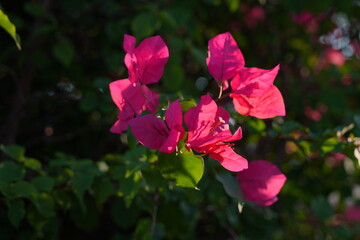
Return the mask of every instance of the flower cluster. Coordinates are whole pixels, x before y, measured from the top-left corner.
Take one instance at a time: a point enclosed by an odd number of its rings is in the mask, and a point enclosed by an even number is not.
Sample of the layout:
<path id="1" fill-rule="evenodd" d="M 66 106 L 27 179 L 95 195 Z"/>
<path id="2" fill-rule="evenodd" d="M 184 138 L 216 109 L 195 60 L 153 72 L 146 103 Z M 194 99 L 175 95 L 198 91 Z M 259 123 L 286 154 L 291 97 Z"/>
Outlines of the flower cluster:
<path id="1" fill-rule="evenodd" d="M 166 45 L 160 36 L 151 37 L 144 40 L 135 49 L 135 43 L 136 39 L 133 36 L 125 35 L 123 47 L 127 53 L 124 60 L 130 76 L 126 79 L 118 80 L 110 83 L 110 91 L 112 99 L 119 109 L 118 120 L 111 128 L 111 132 L 116 133 L 121 133 L 126 130 L 127 130 L 129 121 L 136 116 L 140 115 L 145 109 L 155 113 L 159 102 L 159 95 L 148 88 L 146 84 L 157 83 L 163 75 L 164 69 L 169 57 L 169 52 Z"/>
<path id="2" fill-rule="evenodd" d="M 230 33 L 224 33 L 219 35 L 218 35 L 209 41 L 208 59 L 206 59 L 209 71 L 214 78 L 219 82 L 219 85 L 224 85 L 223 90 L 227 89 L 229 85 L 227 80 L 231 79 L 231 92 L 230 96 L 233 100 L 235 110 L 244 116 L 248 115 L 263 119 L 278 116 L 285 116 L 285 108 L 283 99 L 281 94 L 277 87 L 273 85 L 274 80 L 279 70 L 279 65 L 270 70 L 266 70 L 253 67 L 250 68 L 244 67 L 245 63 L 244 57 Z"/>
<path id="3" fill-rule="evenodd" d="M 179 142 L 184 141 L 187 151 L 194 151 L 203 155 L 208 155 L 219 162 L 225 169 L 235 172 L 240 172 L 238 176 L 239 184 L 243 188 L 245 199 L 263 205 L 272 204 L 286 179 L 284 175 L 278 178 L 279 170 L 271 163 L 264 161 L 252 161 L 248 166 L 248 161 L 234 151 L 232 142 L 242 139 L 242 131 L 240 127 L 232 134 L 229 126 L 230 114 L 224 109 L 218 106 L 208 93 L 201 97 L 198 105 L 186 111 L 182 111 L 180 99 L 170 103 L 165 113 L 163 120 L 155 115 L 151 114 L 139 116 L 145 109 L 155 113 L 159 103 L 159 95 L 148 88 L 146 85 L 158 82 L 162 76 L 169 56 L 168 48 L 159 35 L 145 39 L 135 49 L 135 38 L 125 34 L 124 41 L 124 49 L 127 53 L 124 60 L 129 74 L 128 79 L 117 80 L 110 84 L 111 97 L 119 109 L 118 121 L 110 128 L 113 133 L 121 133 L 130 127 L 135 138 L 143 145 L 151 149 L 156 149 L 161 152 L 182 154 L 178 146 Z M 220 95 L 225 90 L 230 89 L 230 98 L 232 98 L 235 110 L 244 116 L 248 115 L 260 118 L 268 118 L 285 115 L 285 108 L 283 99 L 280 92 L 273 83 L 280 67 L 278 66 L 270 70 L 266 70 L 253 67 L 247 68 L 242 54 L 230 33 L 224 33 L 218 35 L 209 41 L 208 48 L 208 55 L 206 62 L 210 73 L 217 82 L 220 88 Z M 258 179 L 265 182 L 260 185 L 247 179 Z M 259 189 L 259 185 L 266 190 Z M 254 166 L 248 169 L 249 165 Z"/>

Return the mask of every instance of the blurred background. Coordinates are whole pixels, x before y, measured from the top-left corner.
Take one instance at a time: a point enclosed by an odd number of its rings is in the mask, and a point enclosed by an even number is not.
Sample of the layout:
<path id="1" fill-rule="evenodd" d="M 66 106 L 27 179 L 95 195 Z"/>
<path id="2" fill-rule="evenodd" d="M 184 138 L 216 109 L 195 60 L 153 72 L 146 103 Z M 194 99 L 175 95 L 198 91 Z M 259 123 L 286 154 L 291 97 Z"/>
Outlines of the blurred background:
<path id="1" fill-rule="evenodd" d="M 13 40 L 4 30 L 0 30 L 0 141 L 1 145 L 0 182 L 0 239 L 281 239 L 360 239 L 360 172 L 358 168 L 360 155 L 360 93 L 360 0 L 339 1 L 333 0 L 312 1 L 308 0 L 161 0 L 157 1 L 135 0 L 66 0 L 60 1 L 40 0 L 24 1 L 0 1 L 0 6 L 15 26 L 21 41 L 22 50 L 18 50 Z M 222 32 L 231 32 L 245 58 L 245 66 L 269 69 L 280 63 L 280 70 L 275 83 L 284 96 L 287 116 L 264 120 L 241 116 L 232 110 L 231 99 L 221 101 L 221 105 L 232 112 L 234 127 L 241 125 L 245 136 L 236 145 L 236 151 L 249 160 L 263 159 L 275 163 L 287 177 L 287 181 L 279 196 L 279 200 L 272 207 L 261 207 L 247 202 L 239 212 L 237 201 L 224 188 L 218 174 L 225 171 L 213 160 L 205 158 L 206 172 L 199 184 L 200 191 L 179 188 L 164 180 L 157 169 L 155 152 L 136 145 L 130 135 L 111 134 L 109 129 L 116 119 L 117 109 L 111 100 L 108 85 L 111 81 L 127 78 L 127 70 L 123 62 L 125 53 L 122 44 L 124 33 L 135 36 L 138 43 L 146 37 L 160 34 L 169 48 L 170 56 L 163 78 L 150 87 L 161 94 L 161 106 L 165 106 L 168 99 L 196 99 L 207 92 L 217 94 L 219 89 L 206 68 L 207 41 Z"/>

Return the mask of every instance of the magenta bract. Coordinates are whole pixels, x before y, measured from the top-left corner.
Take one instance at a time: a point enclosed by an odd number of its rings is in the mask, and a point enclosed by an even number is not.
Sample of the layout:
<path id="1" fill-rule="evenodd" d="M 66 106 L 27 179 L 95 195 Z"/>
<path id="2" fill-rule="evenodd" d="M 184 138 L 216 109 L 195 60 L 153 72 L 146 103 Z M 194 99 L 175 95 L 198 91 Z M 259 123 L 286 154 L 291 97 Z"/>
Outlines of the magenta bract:
<path id="1" fill-rule="evenodd" d="M 264 206 L 268 206 L 272 204 L 277 201 L 277 196 L 284 184 L 286 180 L 286 176 L 279 170 L 277 166 L 267 161 L 263 160 L 250 161 L 248 169 L 242 171 L 237 174 L 237 178 L 243 193 L 244 199 L 251 202 L 255 202 L 256 204 Z"/>
<path id="2" fill-rule="evenodd" d="M 239 67 L 244 66 L 245 62 L 244 58 L 234 39 L 230 33 L 226 32 L 227 33 L 220 34 L 209 40 L 208 45 L 208 57 L 206 61 L 210 74 L 218 81 L 222 81 L 224 86 L 223 88 L 224 90 L 228 88 L 228 84 L 227 80 L 231 79 L 234 75 Z"/>
<path id="3" fill-rule="evenodd" d="M 285 115 L 285 108 L 284 101 L 280 92 L 277 87 L 273 85 L 274 80 L 279 70 L 279 64 L 276 67 L 270 70 L 266 70 L 257 68 L 241 68 L 234 77 L 231 82 L 232 92 L 230 96 L 233 100 L 235 110 L 243 115 L 250 115 L 262 119 Z"/>
<path id="4" fill-rule="evenodd" d="M 178 100 L 171 103 L 165 114 L 165 121 L 163 121 L 154 115 L 150 114 L 142 116 L 132 119 L 129 123 L 132 132 L 135 138 L 143 145 L 151 149 L 157 149 L 161 152 L 169 153 L 173 152 L 176 148 L 178 141 L 183 138 L 184 134 L 184 130 L 182 126 L 182 113 L 180 104 Z"/>
<path id="5" fill-rule="evenodd" d="M 270 70 L 261 69 L 253 67 L 254 68 L 247 68 L 243 67 L 238 70 L 231 82 L 232 93 L 242 94 L 248 97 L 260 97 L 272 86 L 279 69 L 279 64 L 276 67 Z"/>
<path id="6" fill-rule="evenodd" d="M 123 45 L 124 49 L 127 53 L 124 60 L 129 72 L 129 80 L 134 83 L 139 82 L 145 84 L 149 84 L 158 82 L 163 75 L 164 69 L 169 57 L 169 53 L 168 49 L 166 45 L 160 36 L 155 36 L 144 39 L 139 45 L 139 46 L 135 48 L 135 39 L 133 36 L 125 35 L 124 38 L 124 43 Z"/>
<path id="7" fill-rule="evenodd" d="M 131 83 L 128 79 L 116 80 L 118 81 L 111 82 L 109 86 L 112 99 L 119 109 L 118 120 L 112 127 L 110 131 L 114 133 L 121 133 L 127 129 L 128 123 L 134 116 L 141 114 L 141 111 L 148 110 L 155 113 L 159 102 L 159 95 L 140 83 L 135 84 Z"/>
<path id="8" fill-rule="evenodd" d="M 284 101 L 280 92 L 276 86 L 271 86 L 269 90 L 265 92 L 262 96 L 253 98 L 248 97 L 245 95 L 233 93 L 229 95 L 233 99 L 234 107 L 236 111 L 245 116 L 249 115 L 262 119 L 271 118 L 277 116 L 285 116 L 285 108 Z"/>
<path id="9" fill-rule="evenodd" d="M 241 139 L 242 137 L 241 127 L 233 135 L 230 130 L 228 123 L 230 116 L 225 110 L 217 106 L 210 96 L 209 94 L 208 94 L 201 97 L 200 102 L 197 106 L 189 109 L 184 116 L 184 120 L 188 128 L 188 137 L 186 146 L 193 149 L 198 152 L 209 154 L 211 157 L 220 162 L 223 167 L 231 171 L 240 171 L 247 168 L 247 160 L 234 152 L 232 148 L 233 144 L 230 144 L 229 142 Z"/>

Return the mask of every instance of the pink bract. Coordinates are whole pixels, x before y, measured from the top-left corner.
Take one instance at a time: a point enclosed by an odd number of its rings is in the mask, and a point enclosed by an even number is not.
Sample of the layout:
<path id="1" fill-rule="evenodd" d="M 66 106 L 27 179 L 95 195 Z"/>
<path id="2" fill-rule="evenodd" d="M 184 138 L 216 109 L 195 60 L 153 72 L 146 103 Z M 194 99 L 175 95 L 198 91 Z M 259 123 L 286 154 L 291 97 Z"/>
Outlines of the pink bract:
<path id="1" fill-rule="evenodd" d="M 360 207 L 358 206 L 354 206 L 350 207 L 347 207 L 345 212 L 345 216 L 346 220 L 350 223 L 355 223 L 360 222 Z"/>
<path id="2" fill-rule="evenodd" d="M 280 92 L 277 87 L 273 85 L 274 80 L 279 70 L 279 65 L 270 70 L 266 70 L 257 68 L 249 68 L 241 67 L 231 82 L 232 92 L 230 96 L 233 100 L 234 106 L 236 111 L 243 115 L 248 115 L 263 119 L 278 116 L 283 116 L 286 114 L 284 101 Z"/>
<path id="3" fill-rule="evenodd" d="M 268 206 L 272 204 L 278 200 L 277 196 L 284 184 L 286 180 L 286 176 L 279 170 L 277 166 L 267 161 L 263 160 L 250 161 L 248 169 L 242 171 L 237 174 L 237 178 L 243 193 L 244 199 L 251 202 L 255 202 L 256 204 L 264 206 Z"/>
<path id="4" fill-rule="evenodd" d="M 111 95 L 113 101 L 117 106 L 119 110 L 118 119 L 116 123 L 111 127 L 110 131 L 114 133 L 121 133 L 127 129 L 128 123 L 133 117 L 139 115 L 143 110 L 148 110 L 155 113 L 159 102 L 159 95 L 148 88 L 144 85 L 131 83 L 128 79 L 116 80 L 118 81 L 111 82 L 109 86 Z"/>
<path id="5" fill-rule="evenodd" d="M 244 66 L 245 62 L 244 58 L 234 39 L 230 33 L 226 32 L 218 35 L 211 39 L 208 43 L 208 56 L 206 60 L 207 65 L 210 73 L 217 81 L 222 81 L 224 90 L 228 88 L 228 82 L 227 80 L 232 78 L 236 72 L 239 67 Z"/>
<path id="6" fill-rule="evenodd" d="M 249 115 L 262 119 L 271 118 L 277 116 L 285 116 L 285 108 L 284 101 L 280 92 L 276 86 L 272 86 L 267 92 L 260 97 L 250 98 L 244 95 L 240 94 L 236 94 L 234 93 L 230 94 L 230 97 L 233 98 L 234 107 L 236 111 L 245 116 Z"/>
<path id="7" fill-rule="evenodd" d="M 135 37 L 125 34 L 123 47 L 127 53 L 124 60 L 129 72 L 129 80 L 134 83 L 139 82 L 145 84 L 149 84 L 158 82 L 163 75 L 164 69 L 169 57 L 169 53 L 168 49 L 166 45 L 160 36 L 155 36 L 144 39 L 139 45 L 139 46 L 135 48 Z"/>
<path id="8" fill-rule="evenodd" d="M 279 64 L 276 67 L 270 70 L 261 69 L 253 67 L 251 68 L 247 68 L 243 67 L 239 68 L 239 69 L 234 77 L 231 82 L 232 93 L 236 93 L 245 95 L 248 97 L 259 97 L 262 95 L 272 86 L 279 69 Z"/>
<path id="9" fill-rule="evenodd" d="M 136 139 L 143 145 L 151 149 L 157 149 L 161 152 L 169 153 L 173 152 L 176 148 L 178 141 L 183 138 L 184 134 L 184 130 L 182 126 L 182 113 L 180 104 L 178 100 L 172 103 L 171 103 L 165 114 L 165 121 L 163 121 L 152 114 L 141 116 L 131 120 L 129 123 L 133 134 Z"/>
<path id="10" fill-rule="evenodd" d="M 184 114 L 184 120 L 188 128 L 188 138 L 186 144 L 187 148 L 191 148 L 198 152 L 209 154 L 211 157 L 220 162 L 223 167 L 231 171 L 240 171 L 247 168 L 247 160 L 234 152 L 232 148 L 233 144 L 230 144 L 229 142 L 241 139 L 242 135 L 241 128 L 239 128 L 233 135 L 230 130 L 228 123 L 230 116 L 225 110 L 217 106 L 210 96 L 208 94 L 201 97 L 200 102 L 197 106 L 190 109 Z"/>

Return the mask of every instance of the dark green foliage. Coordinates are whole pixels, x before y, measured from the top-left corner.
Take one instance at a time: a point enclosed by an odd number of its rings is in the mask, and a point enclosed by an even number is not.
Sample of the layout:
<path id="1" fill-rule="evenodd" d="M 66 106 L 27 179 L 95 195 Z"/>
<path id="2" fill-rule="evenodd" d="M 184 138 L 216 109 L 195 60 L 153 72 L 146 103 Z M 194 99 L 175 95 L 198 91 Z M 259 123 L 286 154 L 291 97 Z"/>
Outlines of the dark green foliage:
<path id="1" fill-rule="evenodd" d="M 359 206 L 360 198 L 356 191 L 360 181 L 359 162 L 360 110 L 359 57 L 350 56 L 342 67 L 331 64 L 326 53 L 328 45 L 319 43 L 319 38 L 331 32 L 337 27 L 331 18 L 337 13 L 343 13 L 349 21 L 349 39 L 359 42 L 359 24 L 360 8 L 355 1 L 324 0 L 320 1 L 300 0 L 271 1 L 267 0 L 183 0 L 159 1 L 73 0 L 51 1 L 45 0 L 23 1 L 2 1 L 1 7 L 16 28 L 16 32 L 10 29 L 0 30 L 0 239 L 110 239 L 114 240 L 127 239 L 328 239 L 356 239 L 360 234 L 359 221 L 351 222 L 345 214 L 350 205 Z M 170 56 L 163 78 L 148 87 L 160 93 L 160 111 L 168 106 L 168 102 L 180 98 L 183 111 L 195 106 L 199 96 L 209 92 L 214 96 L 218 96 L 218 87 L 206 68 L 207 41 L 216 35 L 228 31 L 234 36 L 246 60 L 246 66 L 270 69 L 280 62 L 280 71 L 275 83 L 282 93 L 286 104 L 287 116 L 264 120 L 241 116 L 234 111 L 229 97 L 217 102 L 229 111 L 234 119 L 235 127 L 242 126 L 243 138 L 234 145 L 236 151 L 250 161 L 262 159 L 275 163 L 287 177 L 287 181 L 279 196 L 279 200 L 272 207 L 262 207 L 243 201 L 241 191 L 236 183 L 235 174 L 224 170 L 216 161 L 206 156 L 202 158 L 184 151 L 188 155 L 160 154 L 141 146 L 130 132 L 120 135 L 110 134 L 109 129 L 116 119 L 117 110 L 110 97 L 108 85 L 111 81 L 127 78 L 122 42 L 124 33 L 136 36 L 138 43 L 145 38 L 154 35 L 161 35 L 169 48 Z M 310 10 L 318 21 L 316 31 L 308 30 L 309 23 L 295 24 L 293 15 Z M 252 10 L 263 9 L 263 18 L 257 18 Z M 345 159 L 337 159 L 334 154 L 340 152 L 346 155 Z M 181 174 L 173 170 L 182 166 Z"/>

